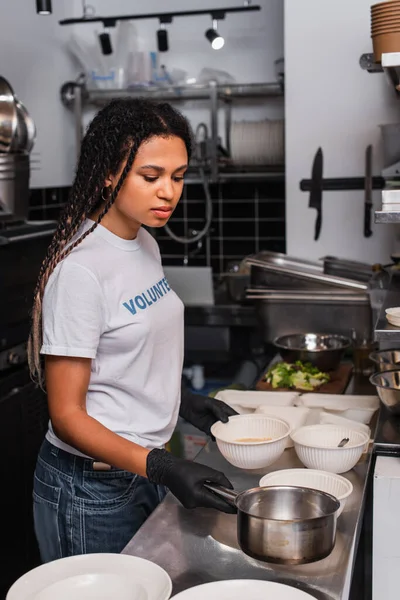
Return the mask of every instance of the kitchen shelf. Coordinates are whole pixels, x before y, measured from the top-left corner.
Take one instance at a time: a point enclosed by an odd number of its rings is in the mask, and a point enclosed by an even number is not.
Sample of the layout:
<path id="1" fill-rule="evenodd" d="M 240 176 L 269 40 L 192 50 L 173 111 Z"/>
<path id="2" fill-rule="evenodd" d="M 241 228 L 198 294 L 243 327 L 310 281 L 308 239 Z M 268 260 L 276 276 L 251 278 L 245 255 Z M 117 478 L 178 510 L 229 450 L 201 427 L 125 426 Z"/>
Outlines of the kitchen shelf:
<path id="1" fill-rule="evenodd" d="M 208 151 L 207 162 L 203 169 L 210 183 L 214 183 L 226 181 L 249 180 L 257 181 L 268 180 L 284 180 L 284 165 L 245 167 L 233 164 L 227 165 L 219 159 L 218 111 L 222 104 L 225 114 L 225 125 L 226 149 L 229 157 L 230 153 L 230 137 L 232 118 L 232 106 L 235 101 L 268 98 L 280 98 L 284 96 L 284 86 L 282 81 L 260 83 L 232 84 L 219 84 L 214 81 L 205 84 L 200 84 L 189 86 L 151 86 L 128 89 L 110 89 L 88 90 L 82 82 L 65 83 L 61 89 L 61 97 L 64 104 L 73 110 L 75 119 L 76 145 L 78 154 L 82 139 L 83 131 L 82 124 L 84 107 L 88 105 L 100 107 L 108 103 L 111 99 L 131 97 L 146 97 L 164 101 L 178 102 L 193 101 L 205 101 L 209 104 L 210 116 L 210 142 Z M 186 179 L 186 183 L 201 183 L 201 177 L 199 171 L 192 168 Z"/>
<path id="2" fill-rule="evenodd" d="M 278 82 L 271 83 L 230 84 L 228 85 L 216 84 L 212 85 L 208 84 L 187 86 L 150 86 L 127 89 L 93 90 L 88 90 L 84 96 L 84 101 L 96 105 L 103 105 L 115 98 L 131 97 L 135 98 L 145 96 L 165 101 L 172 100 L 176 101 L 199 100 L 208 100 L 215 89 L 218 99 L 227 100 L 242 98 L 282 97 L 284 94 L 283 86 Z"/>
<path id="3" fill-rule="evenodd" d="M 369 53 L 361 55 L 359 62 L 360 67 L 370 73 L 384 73 L 390 83 L 394 88 L 397 95 L 400 94 L 400 52 L 393 52 L 391 53 L 383 53 L 381 57 L 381 63 L 375 62 L 374 55 L 373 53 Z"/>
<path id="4" fill-rule="evenodd" d="M 375 214 L 375 223 L 380 224 L 389 224 L 400 223 L 400 212 L 396 212 L 392 211 L 390 212 L 380 211 L 376 211 Z"/>
<path id="5" fill-rule="evenodd" d="M 386 309 L 393 307 L 400 306 L 400 277 L 395 275 L 392 278 L 390 286 L 386 294 L 385 299 L 382 305 L 375 330 L 375 340 L 388 342 L 399 343 L 400 341 L 400 329 L 389 324 L 386 318 Z"/>

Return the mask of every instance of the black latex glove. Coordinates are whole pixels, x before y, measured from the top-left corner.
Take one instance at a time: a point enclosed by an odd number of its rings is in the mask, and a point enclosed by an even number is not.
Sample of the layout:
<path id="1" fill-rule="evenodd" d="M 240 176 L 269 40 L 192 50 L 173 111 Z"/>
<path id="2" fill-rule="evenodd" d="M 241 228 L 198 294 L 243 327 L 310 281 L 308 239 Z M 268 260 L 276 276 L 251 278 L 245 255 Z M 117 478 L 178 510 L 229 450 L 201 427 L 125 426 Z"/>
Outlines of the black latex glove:
<path id="1" fill-rule="evenodd" d="M 238 414 L 236 411 L 222 401 L 209 397 L 195 394 L 187 390 L 182 390 L 181 399 L 181 403 L 179 413 L 181 417 L 194 426 L 208 435 L 211 435 L 210 430 L 213 424 L 218 421 L 222 421 L 224 423 L 228 422 L 229 417 Z"/>
<path id="2" fill-rule="evenodd" d="M 226 513 L 236 513 L 236 508 L 204 487 L 205 482 L 220 484 L 232 490 L 232 485 L 224 474 L 209 467 L 177 457 L 164 450 L 154 449 L 147 455 L 147 477 L 151 482 L 166 486 L 181 503 L 184 507 L 189 509 L 199 507 L 213 508 Z"/>

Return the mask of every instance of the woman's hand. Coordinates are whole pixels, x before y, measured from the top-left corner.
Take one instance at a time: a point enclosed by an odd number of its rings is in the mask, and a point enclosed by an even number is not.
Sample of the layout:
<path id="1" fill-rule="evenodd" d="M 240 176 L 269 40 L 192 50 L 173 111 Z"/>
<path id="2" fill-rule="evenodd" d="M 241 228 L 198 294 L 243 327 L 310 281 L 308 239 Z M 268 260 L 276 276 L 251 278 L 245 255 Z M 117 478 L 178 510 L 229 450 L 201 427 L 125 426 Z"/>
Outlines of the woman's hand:
<path id="1" fill-rule="evenodd" d="M 210 430 L 213 424 L 218 421 L 222 421 L 224 423 L 228 422 L 229 417 L 238 414 L 235 410 L 223 402 L 216 399 L 205 396 L 194 394 L 187 390 L 182 390 L 181 404 L 179 413 L 181 417 L 206 434 L 211 435 Z"/>
<path id="2" fill-rule="evenodd" d="M 236 508 L 206 488 L 204 484 L 209 483 L 215 483 L 232 489 L 232 485 L 224 474 L 204 465 L 179 458 L 164 450 L 154 449 L 147 456 L 147 478 L 154 483 L 165 485 L 182 504 L 187 509 L 199 507 L 213 508 L 226 513 L 236 513 Z"/>

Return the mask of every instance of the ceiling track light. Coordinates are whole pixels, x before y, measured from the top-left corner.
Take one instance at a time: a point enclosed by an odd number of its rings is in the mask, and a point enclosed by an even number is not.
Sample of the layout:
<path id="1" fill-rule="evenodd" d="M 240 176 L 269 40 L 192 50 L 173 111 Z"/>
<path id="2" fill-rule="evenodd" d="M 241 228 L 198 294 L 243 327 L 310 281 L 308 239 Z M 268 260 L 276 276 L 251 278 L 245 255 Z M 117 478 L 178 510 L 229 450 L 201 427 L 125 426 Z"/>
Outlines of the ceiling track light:
<path id="1" fill-rule="evenodd" d="M 186 11 L 178 11 L 166 13 L 148 13 L 124 15 L 112 16 L 107 17 L 97 16 L 77 18 L 66 19 L 58 21 L 60 25 L 66 25 L 81 24 L 93 22 L 101 22 L 105 23 L 110 20 L 116 21 L 131 20 L 146 20 L 155 18 L 166 23 L 171 22 L 170 19 L 177 17 L 192 17 L 196 16 L 209 15 L 214 19 L 220 19 L 224 18 L 226 14 L 237 13 L 260 11 L 262 6 L 256 5 L 246 5 L 242 6 L 204 9 Z"/>
<path id="2" fill-rule="evenodd" d="M 98 37 L 99 39 L 101 50 L 103 55 L 111 55 L 113 51 L 111 40 L 111 37 L 108 31 L 103 31 L 105 32 L 100 33 Z"/>
<path id="3" fill-rule="evenodd" d="M 104 21 L 104 31 L 98 35 L 99 40 L 101 49 L 103 55 L 110 55 L 113 53 L 113 49 L 111 40 L 111 36 L 107 28 L 116 27 L 116 21 L 112 19 L 108 19 Z"/>
<path id="4" fill-rule="evenodd" d="M 36 8 L 37 14 L 42 15 L 48 15 L 52 13 L 52 5 L 51 0 L 36 0 Z"/>
<path id="5" fill-rule="evenodd" d="M 168 52 L 169 48 L 168 32 L 166 28 L 166 24 L 172 22 L 172 16 L 167 16 L 169 17 L 164 17 L 160 18 L 160 27 L 157 31 L 157 46 L 159 52 Z"/>
<path id="6" fill-rule="evenodd" d="M 223 37 L 219 34 L 217 30 L 218 28 L 218 24 L 217 19 L 213 18 L 212 27 L 205 32 L 205 36 L 208 40 L 214 50 L 220 50 L 224 45 L 225 41 Z"/>

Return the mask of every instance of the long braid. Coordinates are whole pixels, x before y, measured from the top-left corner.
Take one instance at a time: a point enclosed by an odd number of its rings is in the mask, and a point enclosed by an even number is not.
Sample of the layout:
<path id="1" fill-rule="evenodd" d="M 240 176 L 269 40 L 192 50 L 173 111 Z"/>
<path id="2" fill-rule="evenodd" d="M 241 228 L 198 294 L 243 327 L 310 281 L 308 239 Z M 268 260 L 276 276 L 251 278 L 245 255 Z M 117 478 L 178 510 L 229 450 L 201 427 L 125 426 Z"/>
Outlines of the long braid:
<path id="1" fill-rule="evenodd" d="M 145 99 L 121 99 L 113 101 L 96 115 L 89 127 L 82 143 L 77 171 L 69 199 L 64 209 L 40 270 L 34 293 L 31 330 L 28 342 L 28 360 L 32 378 L 42 387 L 44 383 L 40 351 L 42 343 L 42 306 L 45 289 L 51 275 L 58 264 L 62 261 L 95 230 L 114 203 L 133 165 L 138 149 L 142 143 L 154 136 L 178 136 L 184 141 L 190 159 L 192 147 L 192 137 L 189 124 L 181 114 L 166 103 L 157 104 Z M 107 178 L 117 173 L 124 159 L 126 162 L 118 181 L 94 223 L 88 230 L 71 243 L 85 221 L 89 217 L 101 207 L 102 199 L 101 191 Z"/>

